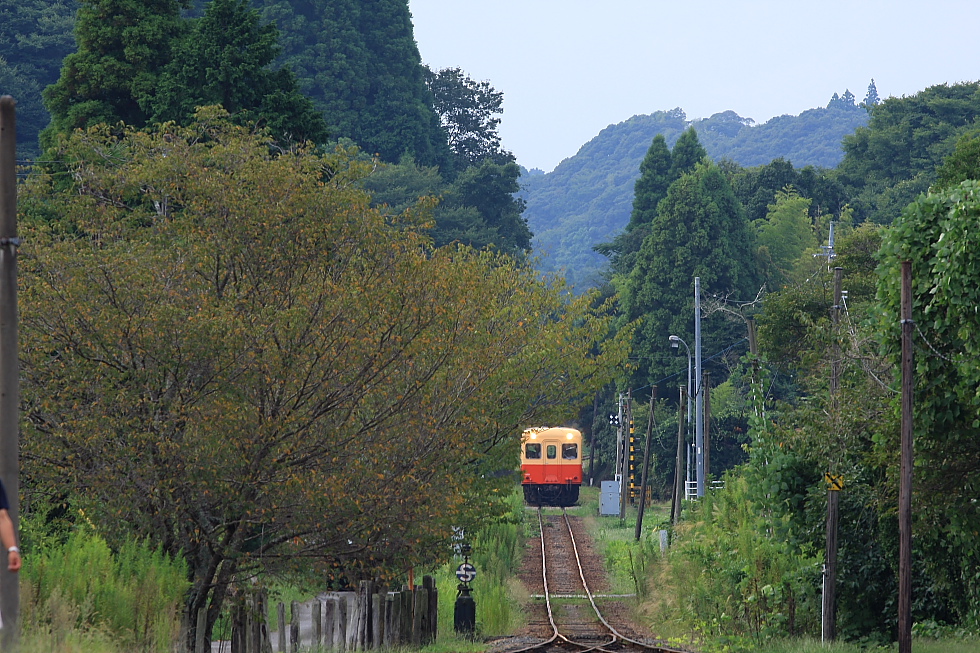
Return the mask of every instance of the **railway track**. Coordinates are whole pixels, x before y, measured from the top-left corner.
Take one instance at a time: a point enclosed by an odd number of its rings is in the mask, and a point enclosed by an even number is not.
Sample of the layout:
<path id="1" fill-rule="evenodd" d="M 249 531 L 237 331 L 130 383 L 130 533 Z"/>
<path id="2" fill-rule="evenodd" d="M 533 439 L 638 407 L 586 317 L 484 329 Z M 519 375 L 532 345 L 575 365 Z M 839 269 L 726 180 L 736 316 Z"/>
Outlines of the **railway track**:
<path id="1" fill-rule="evenodd" d="M 669 648 L 650 640 L 645 641 L 631 632 L 623 633 L 628 628 L 617 622 L 616 610 L 608 610 L 610 615 L 604 615 L 592 588 L 602 581 L 603 570 L 595 568 L 595 564 L 583 564 L 572 522 L 563 508 L 561 514 L 546 516 L 539 507 L 537 515 L 541 539 L 541 584 L 546 620 L 538 616 L 544 637 L 535 643 L 517 648 L 508 648 L 506 653 L 522 653 L 528 651 L 543 651 L 548 653 L 600 651 L 605 652 L 686 653 L 679 649 Z M 550 636 L 545 635 L 550 628 Z"/>

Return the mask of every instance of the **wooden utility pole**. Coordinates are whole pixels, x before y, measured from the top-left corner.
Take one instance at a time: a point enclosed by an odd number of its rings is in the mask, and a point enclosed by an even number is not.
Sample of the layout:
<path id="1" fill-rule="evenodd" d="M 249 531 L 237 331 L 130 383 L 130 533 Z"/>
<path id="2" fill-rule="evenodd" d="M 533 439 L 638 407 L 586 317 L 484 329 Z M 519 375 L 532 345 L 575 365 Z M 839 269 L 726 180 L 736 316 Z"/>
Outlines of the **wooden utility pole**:
<path id="1" fill-rule="evenodd" d="M 704 396 L 704 414 L 703 418 L 704 424 L 703 430 L 704 454 L 704 473 L 706 488 L 710 489 L 710 479 L 711 475 L 710 468 L 710 453 L 711 449 L 710 440 L 710 417 L 711 413 L 710 408 L 710 372 L 703 372 L 702 380 Z"/>
<path id="2" fill-rule="evenodd" d="M 836 461 L 831 460 L 826 478 L 828 486 L 825 563 L 824 572 L 822 611 L 822 640 L 827 642 L 834 641 L 836 637 L 836 590 L 839 508 L 840 477 L 836 475 Z M 840 437 L 840 410 L 838 398 L 841 367 L 840 359 L 841 355 L 838 339 L 839 331 L 839 316 L 842 300 L 842 267 L 834 267 L 834 303 L 831 309 L 831 313 L 834 344 L 832 350 L 830 389 L 831 411 L 831 426 L 834 440 Z"/>
<path id="3" fill-rule="evenodd" d="M 16 134 L 15 102 L 11 96 L 0 97 L 0 476 L 4 483 L 10 506 L 9 512 L 16 534 L 19 530 L 19 441 L 18 426 L 19 404 L 19 385 L 16 254 L 19 241 L 17 237 Z M 18 646 L 19 620 L 19 576 L 7 572 L 7 551 L 0 555 L 0 610 L 4 626 L 0 631 L 0 651 L 16 651 Z"/>
<path id="4" fill-rule="evenodd" d="M 650 410 L 646 435 L 643 463 L 643 467 L 639 492 L 640 501 L 638 509 L 638 513 L 635 531 L 635 538 L 638 542 L 641 536 L 642 524 L 646 500 L 646 495 L 651 444 L 651 439 L 654 422 L 654 418 L 655 402 L 658 388 L 655 384 L 652 388 L 650 403 Z"/>
<path id="5" fill-rule="evenodd" d="M 594 473 L 594 463 L 595 449 L 596 431 L 597 433 L 596 424 L 599 404 L 600 392 L 595 393 L 593 405 L 593 415 L 590 439 L 589 468 L 588 481 L 589 486 L 591 487 L 593 483 Z"/>
<path id="6" fill-rule="evenodd" d="M 629 470 L 630 448 L 630 442 L 632 434 L 632 400 L 631 389 L 628 389 L 626 403 L 626 425 L 621 425 L 621 429 L 624 433 L 622 440 L 622 448 L 621 453 L 622 459 L 620 489 L 620 519 L 624 520 L 625 516 L 630 477 Z"/>
<path id="7" fill-rule="evenodd" d="M 679 522 L 681 513 L 684 487 L 684 478 L 685 428 L 686 386 L 680 384 L 678 423 L 678 431 L 673 498 L 671 510 L 671 522 L 675 525 Z"/>
<path id="8" fill-rule="evenodd" d="M 912 511 L 913 449 L 913 401 L 914 397 L 912 332 L 914 325 L 912 318 L 911 261 L 902 261 L 901 268 L 901 362 L 902 381 L 901 410 L 901 452 L 899 506 L 899 585 L 898 608 L 898 631 L 899 653 L 911 653 L 911 563 Z"/>

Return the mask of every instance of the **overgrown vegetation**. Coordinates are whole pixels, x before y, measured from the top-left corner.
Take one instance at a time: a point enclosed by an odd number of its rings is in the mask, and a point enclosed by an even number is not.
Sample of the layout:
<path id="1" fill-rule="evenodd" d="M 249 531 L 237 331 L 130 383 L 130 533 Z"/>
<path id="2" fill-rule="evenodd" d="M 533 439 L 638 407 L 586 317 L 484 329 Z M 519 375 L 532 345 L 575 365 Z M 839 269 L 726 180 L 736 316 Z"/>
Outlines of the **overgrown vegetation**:
<path id="1" fill-rule="evenodd" d="M 66 541 L 31 547 L 21 574 L 21 620 L 25 651 L 142 651 L 146 653 L 168 653 L 179 638 L 182 603 L 188 587 L 186 562 L 179 558 L 174 558 L 145 542 L 127 541 L 114 553 L 100 535 L 84 526 L 73 531 Z"/>

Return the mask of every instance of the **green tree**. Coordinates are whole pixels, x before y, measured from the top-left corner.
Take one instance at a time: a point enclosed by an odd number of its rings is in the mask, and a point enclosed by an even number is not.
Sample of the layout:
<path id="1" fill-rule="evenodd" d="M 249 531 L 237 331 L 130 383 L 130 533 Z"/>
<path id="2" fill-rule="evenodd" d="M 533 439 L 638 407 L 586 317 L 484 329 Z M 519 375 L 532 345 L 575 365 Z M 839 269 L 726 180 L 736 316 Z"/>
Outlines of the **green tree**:
<path id="1" fill-rule="evenodd" d="M 501 120 L 496 116 L 502 113 L 503 93 L 495 90 L 488 81 L 477 82 L 469 77 L 459 68 L 449 68 L 433 71 L 427 66 L 423 66 L 427 89 L 432 95 L 434 108 L 448 137 L 448 143 L 453 155 L 453 165 L 456 172 L 489 158 L 500 165 L 513 160 L 513 156 L 501 148 L 499 135 L 496 131 Z"/>
<path id="2" fill-rule="evenodd" d="M 937 171 L 935 188 L 939 190 L 946 189 L 959 185 L 962 181 L 980 179 L 980 131 L 971 131 L 960 137 L 953 153 L 945 159 L 942 165 Z"/>
<path id="3" fill-rule="evenodd" d="M 58 80 L 63 59 L 75 50 L 74 19 L 78 4 L 75 0 L 0 0 L 0 23 L 4 26 L 0 33 L 0 59 L 6 63 L 0 65 L 0 92 L 12 95 L 17 101 L 17 145 L 20 158 L 39 156 L 38 135 L 50 121 L 50 116 L 44 107 L 41 91 Z"/>
<path id="4" fill-rule="evenodd" d="M 367 153 L 379 155 L 385 162 L 396 163 L 407 153 L 422 166 L 438 166 L 446 178 L 452 178 L 452 156 L 430 93 L 426 88 L 421 58 L 414 37 L 408 0 L 313 0 L 301 3 L 282 0 L 257 0 L 255 4 L 264 20 L 276 23 L 280 30 L 283 53 L 279 61 L 294 70 L 301 89 L 324 114 L 332 137 L 350 138 Z"/>
<path id="5" fill-rule="evenodd" d="M 593 248 L 610 259 L 610 266 L 614 274 L 625 275 L 632 269 L 636 254 L 650 230 L 650 226 L 655 218 L 658 204 L 665 196 L 670 183 L 671 154 L 663 134 L 656 134 L 640 166 L 640 175 L 634 186 L 633 209 L 625 231 L 614 238 L 612 242 L 597 245 Z"/>
<path id="6" fill-rule="evenodd" d="M 787 280 L 797 262 L 807 249 L 818 245 L 809 216 L 810 200 L 803 198 L 792 187 L 781 191 L 777 192 L 775 202 L 769 206 L 769 212 L 764 220 L 755 222 L 756 238 L 759 247 L 760 261 L 766 271 L 766 277 L 773 287 L 777 287 Z"/>
<path id="7" fill-rule="evenodd" d="M 478 164 L 463 171 L 448 190 L 446 203 L 452 207 L 473 207 L 477 209 L 482 220 L 496 234 L 492 243 L 503 252 L 520 256 L 530 251 L 532 234 L 522 214 L 525 206 L 523 199 L 518 198 L 520 169 L 514 161 L 499 165 L 488 158 Z M 480 246 L 491 243 L 472 243 Z"/>
<path id="8" fill-rule="evenodd" d="M 681 134 L 671 151 L 670 168 L 668 175 L 668 184 L 675 181 L 685 174 L 693 170 L 697 164 L 707 157 L 707 153 L 700 143 L 696 130 L 692 127 Z"/>
<path id="9" fill-rule="evenodd" d="M 52 124 L 46 139 L 49 145 L 54 134 L 63 133 L 100 123 L 145 125 L 150 113 L 144 99 L 154 91 L 161 71 L 170 59 L 171 47 L 175 38 L 182 35 L 187 26 L 180 16 L 181 8 L 187 6 L 185 0 L 81 0 L 75 27 L 78 50 L 65 58 L 59 80 L 43 92 L 45 103 L 52 116 Z"/>
<path id="10" fill-rule="evenodd" d="M 954 151 L 957 141 L 964 133 L 975 129 L 975 122 L 980 114 L 980 82 L 932 86 L 910 97 L 886 99 L 872 111 L 869 123 L 844 139 L 845 156 L 838 168 L 838 177 L 851 195 L 858 220 L 870 219 L 882 224 L 890 224 L 907 204 L 913 200 L 935 180 L 936 168 Z"/>
<path id="11" fill-rule="evenodd" d="M 877 91 L 873 77 L 868 87 L 866 96 L 862 104 L 863 107 L 870 111 L 872 107 L 879 105 L 881 101 Z"/>
<path id="12" fill-rule="evenodd" d="M 622 291 L 624 315 L 628 321 L 643 318 L 634 340 L 634 354 L 639 362 L 633 379 L 641 383 L 659 381 L 674 365 L 668 344 L 668 335 L 678 335 L 689 342 L 693 342 L 693 299 L 694 277 L 700 277 L 704 296 L 734 294 L 739 299 L 755 295 L 758 289 L 758 277 L 752 252 L 754 248 L 752 233 L 743 211 L 725 177 L 717 166 L 709 163 L 701 163 L 671 185 L 640 251 Z M 732 331 L 716 318 L 705 322 L 703 335 L 706 349 L 722 348 L 731 344 Z"/>
<path id="13" fill-rule="evenodd" d="M 412 566 L 436 564 L 451 555 L 450 533 L 498 515 L 512 479 L 492 472 L 513 467 L 521 425 L 562 419 L 604 385 L 624 360 L 628 331 L 608 341 L 609 307 L 593 309 L 589 297 L 575 299 L 507 256 L 461 248 L 431 249 L 414 228 L 425 215 L 386 216 L 372 209 L 357 183 L 370 167 L 349 152 L 277 151 L 263 132 L 233 124 L 224 111 L 206 107 L 187 128 L 169 124 L 154 130 L 100 127 L 73 133 L 58 153 L 76 182 L 72 192 L 59 192 L 60 177 L 36 174 L 24 188 L 23 328 L 26 490 L 67 496 L 113 544 L 135 536 L 187 559 L 191 577 L 187 616 L 207 607 L 209 633 L 232 586 L 250 583 L 255 573 L 296 563 L 321 576 L 337 565 L 352 578 L 386 576 Z"/>
<path id="14" fill-rule="evenodd" d="M 240 122 L 259 119 L 282 142 L 310 140 L 322 144 L 327 138 L 326 124 L 312 102 L 299 92 L 294 76 L 288 69 L 271 70 L 270 65 L 279 52 L 278 31 L 273 24 L 260 25 L 258 12 L 249 8 L 248 0 L 212 0 L 207 6 L 203 18 L 196 20 L 191 31 L 174 46 L 173 58 L 160 75 L 159 81 L 149 97 L 141 99 L 141 103 L 152 108 L 151 122 L 175 121 L 185 125 L 192 117 L 197 107 L 219 104 L 235 115 Z"/>
<path id="15" fill-rule="evenodd" d="M 908 207 L 882 241 L 879 292 L 881 337 L 892 363 L 899 365 L 900 263 L 908 259 L 912 265 L 912 318 L 916 324 L 915 385 L 915 493 L 913 497 L 914 530 L 931 591 L 953 622 L 975 617 L 976 600 L 980 593 L 980 545 L 974 533 L 980 531 L 980 507 L 975 500 L 975 488 L 980 486 L 980 367 L 980 322 L 975 306 L 980 305 L 980 232 L 975 228 L 980 215 L 980 182 L 969 180 L 937 192 L 924 195 Z M 891 431 L 877 443 L 888 464 L 893 487 L 898 487 L 898 432 Z"/>

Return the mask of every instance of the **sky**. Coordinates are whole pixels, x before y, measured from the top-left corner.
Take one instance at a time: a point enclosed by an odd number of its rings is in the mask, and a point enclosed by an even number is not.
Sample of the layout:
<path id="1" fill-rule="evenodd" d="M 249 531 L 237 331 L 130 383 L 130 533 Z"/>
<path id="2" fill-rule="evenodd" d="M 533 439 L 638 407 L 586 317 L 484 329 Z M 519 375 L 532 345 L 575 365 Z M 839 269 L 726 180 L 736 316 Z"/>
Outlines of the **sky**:
<path id="1" fill-rule="evenodd" d="M 980 80 L 980 3 L 973 0 L 754 0 L 684 0 L 409 0 L 415 35 L 423 61 L 434 69 L 458 67 L 475 80 L 486 80 L 505 97 L 499 130 L 504 148 L 513 152 L 522 166 L 550 171 L 606 127 L 637 115 L 681 107 L 690 121 L 730 109 L 761 124 L 773 117 L 825 106 L 833 95 L 849 89 L 861 102 L 873 77 L 880 98 L 910 96 L 931 85 Z"/>

